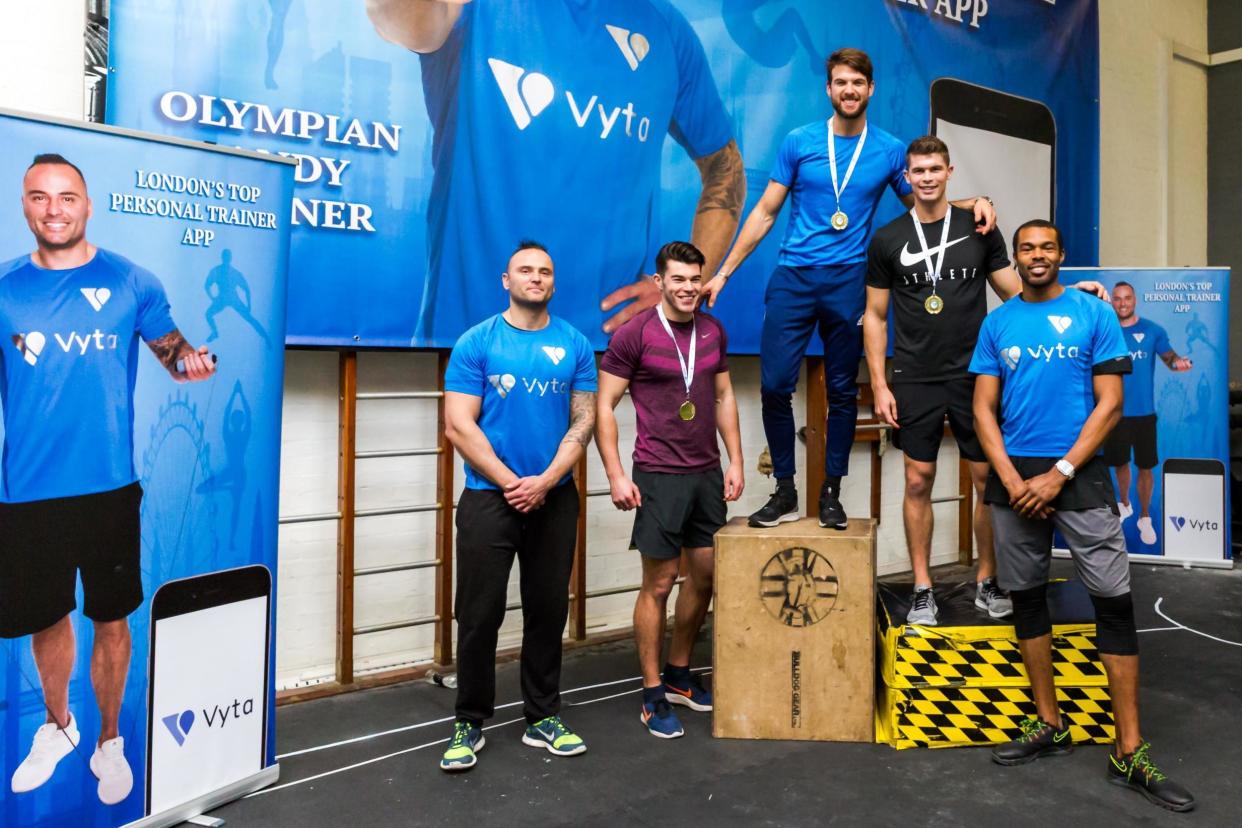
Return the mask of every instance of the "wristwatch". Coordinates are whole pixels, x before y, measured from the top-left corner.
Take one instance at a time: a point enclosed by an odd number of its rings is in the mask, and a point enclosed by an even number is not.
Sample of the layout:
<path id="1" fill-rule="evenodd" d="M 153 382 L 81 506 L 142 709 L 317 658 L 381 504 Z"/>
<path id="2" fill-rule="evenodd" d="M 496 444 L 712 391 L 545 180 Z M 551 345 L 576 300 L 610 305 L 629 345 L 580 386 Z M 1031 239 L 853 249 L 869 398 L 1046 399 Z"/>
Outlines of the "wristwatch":
<path id="1" fill-rule="evenodd" d="M 1056 462 L 1055 466 L 1056 470 L 1062 474 L 1067 479 L 1073 479 L 1075 475 L 1075 467 L 1067 460 L 1063 458 Z"/>

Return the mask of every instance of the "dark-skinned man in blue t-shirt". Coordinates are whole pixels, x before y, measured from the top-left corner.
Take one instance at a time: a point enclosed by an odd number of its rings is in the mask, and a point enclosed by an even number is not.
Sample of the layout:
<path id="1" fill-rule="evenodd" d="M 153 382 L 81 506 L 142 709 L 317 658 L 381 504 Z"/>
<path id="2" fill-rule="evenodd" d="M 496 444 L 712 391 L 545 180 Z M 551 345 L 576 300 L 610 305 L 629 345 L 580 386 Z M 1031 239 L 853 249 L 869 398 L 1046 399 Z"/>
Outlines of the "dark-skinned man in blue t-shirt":
<path id="1" fill-rule="evenodd" d="M 1138 645 L 1125 544 L 1107 465 L 1096 454 L 1122 414 L 1123 375 L 1131 371 L 1131 360 L 1116 317 L 1109 305 L 1057 282 L 1064 254 L 1060 231 L 1047 220 L 1032 220 L 1017 228 L 1012 245 L 1023 291 L 985 318 L 969 369 L 976 377 L 974 409 L 975 429 L 992 468 L 984 498 L 991 505 L 999 582 L 1011 595 L 1015 630 L 1038 715 L 1024 720 L 1022 736 L 991 751 L 995 763 L 1015 766 L 1046 756 L 1064 755 L 1074 748 L 1069 724 L 1058 709 L 1053 674 L 1047 586 L 1054 528 L 1066 539 L 1078 574 L 1091 597 L 1096 616 L 1097 646 L 1108 680 L 1117 737 L 1107 765 L 1109 782 L 1135 789 L 1157 805 L 1172 811 L 1188 811 L 1196 805 L 1192 794 L 1159 771 L 1140 732 L 1138 706 Z"/>

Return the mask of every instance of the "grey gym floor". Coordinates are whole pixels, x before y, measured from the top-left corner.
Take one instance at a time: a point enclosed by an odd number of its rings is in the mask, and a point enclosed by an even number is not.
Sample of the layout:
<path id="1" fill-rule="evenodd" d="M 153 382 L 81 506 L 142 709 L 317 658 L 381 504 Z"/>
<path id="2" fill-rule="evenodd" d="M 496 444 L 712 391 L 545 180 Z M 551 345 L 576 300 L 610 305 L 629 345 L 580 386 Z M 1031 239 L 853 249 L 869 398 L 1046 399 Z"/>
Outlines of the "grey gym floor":
<path id="1" fill-rule="evenodd" d="M 687 735 L 679 740 L 656 740 L 639 724 L 639 683 L 632 644 L 609 644 L 573 652 L 564 660 L 564 717 L 589 743 L 587 754 L 562 759 L 523 744 L 517 663 L 498 668 L 498 710 L 474 770 L 448 775 L 436 768 L 453 712 L 454 691 L 418 682 L 278 708 L 278 739 L 282 775 L 277 787 L 212 811 L 230 826 L 271 826 L 530 825 L 736 825 L 997 826 L 1167 825 L 1236 826 L 1242 823 L 1242 715 L 1242 573 L 1134 565 L 1132 570 L 1138 627 L 1142 660 L 1141 707 L 1144 732 L 1162 769 L 1192 790 L 1200 804 L 1189 814 L 1167 814 L 1135 793 L 1105 782 L 1106 750 L 1103 746 L 1080 747 L 1071 755 L 1006 769 L 989 762 L 987 748 L 898 751 L 883 745 L 717 740 L 710 735 L 710 716 L 678 708 Z M 710 639 L 702 637 L 695 664 L 710 663 Z M 1180 628 L 1153 611 L 1159 598 L 1162 612 L 1179 625 L 1234 643 L 1226 643 Z M 1055 562 L 1054 575 L 1071 576 L 1069 563 Z"/>

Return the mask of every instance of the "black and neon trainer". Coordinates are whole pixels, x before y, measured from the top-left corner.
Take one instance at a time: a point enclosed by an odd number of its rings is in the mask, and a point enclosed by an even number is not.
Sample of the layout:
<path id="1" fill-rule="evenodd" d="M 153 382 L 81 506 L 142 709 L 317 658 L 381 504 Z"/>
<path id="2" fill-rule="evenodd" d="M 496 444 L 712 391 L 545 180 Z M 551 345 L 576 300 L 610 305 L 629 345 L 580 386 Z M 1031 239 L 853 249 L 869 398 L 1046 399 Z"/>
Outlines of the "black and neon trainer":
<path id="1" fill-rule="evenodd" d="M 1196 803 L 1192 794 L 1179 784 L 1170 780 L 1155 764 L 1149 756 L 1150 743 L 1144 742 L 1132 753 L 1119 758 L 1113 753 L 1109 754 L 1108 777 L 1111 783 L 1136 790 L 1153 803 L 1170 811 L 1181 812 L 1192 810 Z"/>
<path id="2" fill-rule="evenodd" d="M 795 521 L 799 519 L 797 490 L 791 486 L 782 486 L 778 485 L 775 491 L 763 507 L 749 516 L 747 525 L 757 528 L 766 528 L 775 527 L 781 523 Z"/>
<path id="3" fill-rule="evenodd" d="M 1070 754 L 1074 748 L 1068 724 L 1063 723 L 1060 730 L 1037 718 L 1025 718 L 1019 723 L 1024 733 L 1016 739 L 1008 743 L 994 747 L 992 751 L 992 761 L 1002 765 L 1011 766 L 1024 764 L 1046 756 L 1056 756 Z"/>
<path id="4" fill-rule="evenodd" d="M 830 528 L 840 530 L 846 529 L 848 524 L 846 513 L 839 499 L 839 491 L 826 483 L 821 490 L 819 501 L 819 525 L 823 528 Z"/>

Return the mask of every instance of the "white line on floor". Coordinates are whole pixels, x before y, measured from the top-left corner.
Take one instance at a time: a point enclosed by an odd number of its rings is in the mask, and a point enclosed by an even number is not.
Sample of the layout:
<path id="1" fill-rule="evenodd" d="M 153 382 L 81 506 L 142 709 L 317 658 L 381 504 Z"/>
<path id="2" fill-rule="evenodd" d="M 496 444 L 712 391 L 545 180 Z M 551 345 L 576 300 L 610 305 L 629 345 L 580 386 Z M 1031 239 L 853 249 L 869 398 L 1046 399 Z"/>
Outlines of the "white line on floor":
<path id="1" fill-rule="evenodd" d="M 454 721 L 456 716 L 450 716 L 355 737 L 335 742 L 276 755 L 278 761 L 284 759 L 369 740 L 385 736 Z M 581 692 L 641 680 L 641 675 L 633 677 L 563 690 L 562 695 Z M 496 706 L 496 711 L 522 705 L 521 700 Z M 692 672 L 701 673 L 711 669 L 710 668 L 694 668 Z"/>
<path id="2" fill-rule="evenodd" d="M 1165 614 L 1161 609 L 1163 598 L 1162 596 L 1155 601 L 1154 610 L 1158 615 L 1178 628 L 1185 630 L 1217 642 L 1233 646 L 1242 647 L 1242 642 L 1236 642 L 1214 636 L 1194 629 L 1180 623 Z"/>

